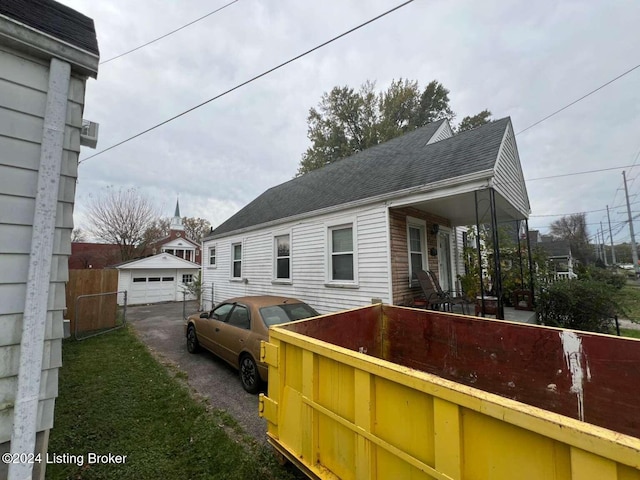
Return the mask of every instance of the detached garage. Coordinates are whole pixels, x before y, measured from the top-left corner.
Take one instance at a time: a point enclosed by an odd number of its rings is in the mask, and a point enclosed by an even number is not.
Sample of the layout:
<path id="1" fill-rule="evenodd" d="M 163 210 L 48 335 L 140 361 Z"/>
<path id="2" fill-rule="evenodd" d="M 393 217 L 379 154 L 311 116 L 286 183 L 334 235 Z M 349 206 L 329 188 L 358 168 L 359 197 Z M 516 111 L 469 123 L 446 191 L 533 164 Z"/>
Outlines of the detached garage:
<path id="1" fill-rule="evenodd" d="M 162 253 L 156 255 L 119 264 L 114 267 L 119 271 L 118 284 L 118 291 L 126 290 L 128 294 L 128 304 L 132 305 L 170 301 L 179 301 L 183 299 L 183 285 L 193 282 L 200 268 L 198 264 L 182 259 L 167 253 Z M 123 300 L 119 295 L 118 302 L 123 304 Z"/>

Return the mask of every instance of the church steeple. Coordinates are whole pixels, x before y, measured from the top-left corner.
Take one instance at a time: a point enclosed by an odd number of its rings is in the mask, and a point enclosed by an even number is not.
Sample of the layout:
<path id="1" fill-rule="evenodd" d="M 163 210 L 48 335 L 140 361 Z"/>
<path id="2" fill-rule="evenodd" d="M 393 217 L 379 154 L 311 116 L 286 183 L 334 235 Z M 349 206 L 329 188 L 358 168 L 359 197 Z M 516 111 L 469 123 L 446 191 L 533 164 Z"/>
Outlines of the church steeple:
<path id="1" fill-rule="evenodd" d="M 170 230 L 177 231 L 184 231 L 184 227 L 182 223 L 182 219 L 180 214 L 179 203 L 179 199 L 177 199 L 176 204 L 174 216 L 171 221 L 170 226 Z"/>

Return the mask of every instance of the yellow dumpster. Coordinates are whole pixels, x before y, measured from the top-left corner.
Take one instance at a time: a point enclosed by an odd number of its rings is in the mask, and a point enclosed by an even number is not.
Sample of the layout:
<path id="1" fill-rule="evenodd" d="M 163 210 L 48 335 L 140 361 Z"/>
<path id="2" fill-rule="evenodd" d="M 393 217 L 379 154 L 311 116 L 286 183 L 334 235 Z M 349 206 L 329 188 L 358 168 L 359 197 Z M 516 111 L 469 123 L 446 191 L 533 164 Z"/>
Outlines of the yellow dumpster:
<path id="1" fill-rule="evenodd" d="M 270 328 L 269 342 L 262 342 L 261 360 L 269 365 L 268 396 L 260 395 L 260 415 L 267 419 L 269 443 L 312 478 L 333 479 L 584 479 L 607 480 L 640 479 L 640 341 L 595 334 L 391 306 L 375 305 Z"/>

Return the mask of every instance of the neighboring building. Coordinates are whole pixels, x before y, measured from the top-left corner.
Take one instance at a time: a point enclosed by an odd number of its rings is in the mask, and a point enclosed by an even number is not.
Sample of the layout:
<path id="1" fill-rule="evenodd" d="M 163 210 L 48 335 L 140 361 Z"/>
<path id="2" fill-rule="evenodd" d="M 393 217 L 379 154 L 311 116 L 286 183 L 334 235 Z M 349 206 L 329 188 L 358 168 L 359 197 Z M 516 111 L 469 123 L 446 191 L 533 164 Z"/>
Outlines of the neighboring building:
<path id="1" fill-rule="evenodd" d="M 71 245 L 71 255 L 69 258 L 69 269 L 102 269 L 120 262 L 121 258 L 120 246 L 113 244 L 102 244 L 83 242 L 73 242 Z"/>
<path id="2" fill-rule="evenodd" d="M 155 255 L 122 263 L 113 267 L 119 271 L 118 282 L 118 291 L 127 291 L 127 304 L 144 304 L 168 301 L 182 301 L 185 286 L 193 282 L 201 266 L 168 253 L 162 253 Z M 118 304 L 123 304 L 123 295 L 118 295 Z M 189 295 L 188 299 L 194 298 Z"/>
<path id="3" fill-rule="evenodd" d="M 201 264 L 201 248 L 199 244 L 186 236 L 185 229 L 180 216 L 179 203 L 177 202 L 174 216 L 171 220 L 168 235 L 152 243 L 137 258 L 142 258 L 161 253 L 168 253 L 194 263 Z M 119 264 L 122 260 L 120 248 L 117 244 L 110 244 L 79 242 L 75 242 L 71 244 L 72 252 L 69 261 L 69 269 L 102 269 Z"/>
<path id="4" fill-rule="evenodd" d="M 445 289 L 455 287 L 457 275 L 463 273 L 458 240 L 462 238 L 462 226 L 489 222 L 490 218 L 500 222 L 527 218 L 530 208 L 511 121 L 506 118 L 454 135 L 446 119 L 439 121 L 269 189 L 214 230 L 203 241 L 203 284 L 205 292 L 214 291 L 214 302 L 235 296 L 267 293 L 301 298 L 323 313 L 382 301 L 391 304 L 410 304 L 420 291 L 414 277 L 415 270 L 428 268 L 434 271 Z"/>
<path id="5" fill-rule="evenodd" d="M 574 261 L 571 250 L 570 243 L 568 240 L 548 240 L 537 243 L 537 246 L 543 249 L 547 255 L 549 267 L 549 274 L 556 279 L 563 278 L 571 279 L 578 277 L 574 272 Z"/>
<path id="6" fill-rule="evenodd" d="M 68 278 L 68 258 L 71 252 L 71 234 L 79 151 L 86 137 L 81 133 L 86 79 L 97 76 L 99 53 L 93 21 L 77 12 L 51 0 L 1 0 L 0 5 L 0 192 L 0 366 L 0 453 L 47 453 L 48 431 L 53 425 L 55 399 L 58 392 L 58 370 L 62 363 L 61 344 L 65 303 L 65 283 Z M 9 465 L 0 462 L 0 478 L 14 479 L 40 478 L 46 464 L 25 463 Z"/>
<path id="7" fill-rule="evenodd" d="M 151 244 L 146 251 L 147 252 L 154 255 L 161 252 L 171 254 L 188 261 L 201 264 L 201 249 L 200 244 L 185 236 L 185 229 L 180 215 L 179 202 L 177 200 L 174 216 L 171 221 L 169 235 Z"/>

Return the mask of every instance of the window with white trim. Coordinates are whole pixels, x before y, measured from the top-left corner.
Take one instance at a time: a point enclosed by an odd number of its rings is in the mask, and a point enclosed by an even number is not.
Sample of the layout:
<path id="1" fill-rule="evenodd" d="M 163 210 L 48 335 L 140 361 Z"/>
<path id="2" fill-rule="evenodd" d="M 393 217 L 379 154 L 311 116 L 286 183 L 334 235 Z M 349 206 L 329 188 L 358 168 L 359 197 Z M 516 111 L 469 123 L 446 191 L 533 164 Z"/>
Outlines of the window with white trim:
<path id="1" fill-rule="evenodd" d="M 290 235 L 287 234 L 274 237 L 275 259 L 275 278 L 279 280 L 291 280 L 291 272 L 290 239 Z"/>
<path id="2" fill-rule="evenodd" d="M 209 248 L 209 266 L 215 267 L 216 265 L 216 247 L 214 246 Z"/>
<path id="3" fill-rule="evenodd" d="M 409 263 L 409 279 L 412 284 L 417 281 L 417 272 L 425 269 L 426 261 L 425 263 L 426 256 L 425 227 L 423 224 L 415 224 L 409 223 L 407 227 L 407 232 Z"/>
<path id="4" fill-rule="evenodd" d="M 330 273 L 330 280 L 340 282 L 351 282 L 355 281 L 353 228 L 352 224 L 347 226 L 329 227 L 329 239 L 330 257 L 329 261 Z"/>
<path id="5" fill-rule="evenodd" d="M 183 274 L 182 277 L 182 283 L 185 284 L 189 284 L 193 283 L 193 274 Z"/>
<path id="6" fill-rule="evenodd" d="M 237 243 L 232 245 L 232 278 L 237 279 L 242 278 L 242 243 Z"/>

